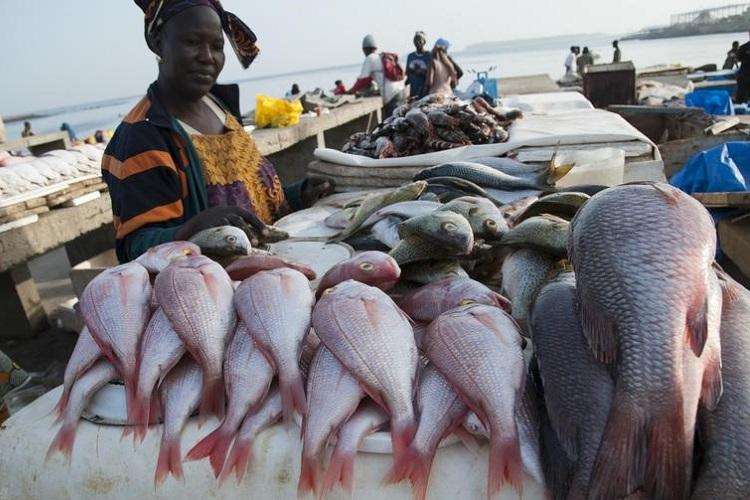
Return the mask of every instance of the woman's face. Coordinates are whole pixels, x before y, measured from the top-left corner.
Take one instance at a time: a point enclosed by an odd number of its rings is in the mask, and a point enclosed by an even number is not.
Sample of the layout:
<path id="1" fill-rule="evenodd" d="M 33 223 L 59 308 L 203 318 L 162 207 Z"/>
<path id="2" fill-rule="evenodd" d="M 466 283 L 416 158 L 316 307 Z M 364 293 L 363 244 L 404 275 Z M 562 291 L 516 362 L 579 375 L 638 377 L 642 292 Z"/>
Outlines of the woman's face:
<path id="1" fill-rule="evenodd" d="M 199 99 L 208 93 L 215 83 L 224 65 L 225 57 L 223 49 L 224 39 L 220 18 L 216 12 L 209 7 L 200 6 L 187 9 L 169 20 L 161 31 L 160 45 L 161 51 L 161 62 L 159 67 L 160 79 L 173 91 L 189 99 Z"/>

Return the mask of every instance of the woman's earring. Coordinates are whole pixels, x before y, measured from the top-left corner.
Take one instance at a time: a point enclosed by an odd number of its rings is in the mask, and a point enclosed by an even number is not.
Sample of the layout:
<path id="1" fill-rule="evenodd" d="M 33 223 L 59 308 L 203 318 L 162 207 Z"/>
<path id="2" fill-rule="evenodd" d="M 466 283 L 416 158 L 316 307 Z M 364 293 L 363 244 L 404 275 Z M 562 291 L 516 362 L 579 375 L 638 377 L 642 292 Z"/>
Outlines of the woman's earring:
<path id="1" fill-rule="evenodd" d="M 157 55 L 156 56 L 156 61 L 159 63 L 163 62 L 162 61 L 162 60 L 161 56 Z"/>

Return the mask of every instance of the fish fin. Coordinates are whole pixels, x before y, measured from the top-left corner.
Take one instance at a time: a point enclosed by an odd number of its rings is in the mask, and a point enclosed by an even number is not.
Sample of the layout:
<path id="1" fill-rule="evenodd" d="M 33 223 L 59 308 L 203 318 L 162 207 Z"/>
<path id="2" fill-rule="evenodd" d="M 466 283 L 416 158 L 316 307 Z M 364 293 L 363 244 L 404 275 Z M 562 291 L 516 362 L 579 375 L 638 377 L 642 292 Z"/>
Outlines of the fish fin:
<path id="1" fill-rule="evenodd" d="M 333 490 L 337 483 L 341 485 L 344 491 L 351 493 L 353 489 L 354 463 L 356 455 L 356 450 L 352 453 L 350 450 L 342 451 L 337 447 L 330 459 L 328 467 L 325 476 L 322 489 L 322 495 L 326 496 Z"/>
<path id="2" fill-rule="evenodd" d="M 224 417 L 225 405 L 225 395 L 223 379 L 220 377 L 213 380 L 208 380 L 204 382 L 199 412 L 201 423 L 203 423 L 209 414 L 213 413 L 220 418 Z"/>
<path id="3" fill-rule="evenodd" d="M 254 458 L 253 449 L 254 439 L 236 439 L 228 458 L 224 464 L 219 477 L 220 483 L 223 483 L 234 470 L 237 483 L 241 482 Z"/>
<path id="4" fill-rule="evenodd" d="M 230 446 L 234 437 L 232 429 L 223 424 L 205 437 L 192 448 L 185 457 L 186 461 L 198 460 L 209 456 L 210 463 L 215 476 L 218 478 L 221 472 Z"/>
<path id="5" fill-rule="evenodd" d="M 453 434 L 463 443 L 466 448 L 474 454 L 478 455 L 480 449 L 475 436 L 470 433 L 460 425 L 453 430 Z"/>
<path id="6" fill-rule="evenodd" d="M 696 356 L 700 357 L 703 352 L 708 334 L 708 327 L 709 303 L 707 295 L 702 295 L 700 299 L 692 304 L 688 310 L 686 322 L 686 332 L 690 346 Z"/>
<path id="7" fill-rule="evenodd" d="M 132 426 L 133 430 L 131 432 L 134 436 L 134 442 L 142 442 L 145 437 L 148 428 L 150 407 L 150 396 L 141 394 L 135 399 L 133 403 L 134 406 L 131 412 L 133 419 Z M 123 436 L 125 436 L 125 428 L 123 431 Z"/>
<path id="8" fill-rule="evenodd" d="M 520 446 L 517 434 L 513 437 L 505 438 L 496 437 L 497 432 L 492 431 L 490 442 L 488 479 L 487 488 L 487 496 L 489 500 L 506 484 L 510 484 L 522 497 L 523 481 L 523 468 L 520 450 Z"/>
<path id="9" fill-rule="evenodd" d="M 321 461 L 318 456 L 307 456 L 303 455 L 301 463 L 300 475 L 298 483 L 298 489 L 297 491 L 298 497 L 302 497 L 309 493 L 313 493 L 316 498 L 320 498 L 321 487 L 320 476 L 322 472 Z"/>
<path id="10" fill-rule="evenodd" d="M 510 301 L 505 297 L 499 293 L 493 291 L 493 300 L 498 308 L 502 309 L 509 314 L 512 312 L 512 305 Z"/>
<path id="11" fill-rule="evenodd" d="M 709 357 L 706 361 L 703 375 L 701 393 L 701 401 L 704 407 L 710 411 L 715 411 L 723 392 L 723 383 L 721 369 L 721 358 L 719 353 L 711 352 Z"/>
<path id="12" fill-rule="evenodd" d="M 279 376 L 279 390 L 281 395 L 284 418 L 285 423 L 290 423 L 296 410 L 301 416 L 306 414 L 307 405 L 303 380 L 301 375 L 298 371 L 290 376 L 283 377 Z"/>
<path id="13" fill-rule="evenodd" d="M 608 365 L 613 365 L 617 360 L 617 330 L 616 323 L 603 312 L 599 308 L 593 300 L 586 297 L 583 286 L 576 287 L 576 306 L 578 318 L 590 349 L 597 360 Z"/>
<path id="14" fill-rule="evenodd" d="M 431 469 L 435 453 L 420 454 L 413 446 L 409 446 L 388 472 L 384 480 L 384 484 L 394 484 L 408 479 L 411 484 L 414 500 L 424 500 L 426 497 Z"/>
<path id="15" fill-rule="evenodd" d="M 71 388 L 72 388 L 72 384 L 63 387 L 63 390 L 57 404 L 54 408 L 53 413 L 55 414 L 59 421 L 64 413 L 67 406 Z"/>
<path id="16" fill-rule="evenodd" d="M 416 425 L 413 418 L 406 420 L 391 420 L 391 437 L 394 460 L 398 460 L 403 453 L 405 452 L 412 441 L 416 431 Z"/>
<path id="17" fill-rule="evenodd" d="M 670 406 L 662 410 L 655 418 L 648 432 L 648 451 L 646 458 L 645 490 L 650 498 L 688 498 L 690 491 L 690 483 L 693 459 L 693 435 L 686 437 L 683 406 L 682 401 L 677 401 L 677 406 Z"/>
<path id="18" fill-rule="evenodd" d="M 51 444 L 46 455 L 46 461 L 48 460 L 58 451 L 64 455 L 68 463 L 70 463 L 78 424 L 78 420 L 76 420 L 74 424 L 63 423 Z"/>
<path id="19" fill-rule="evenodd" d="M 158 487 L 166 478 L 170 474 L 177 479 L 182 479 L 183 477 L 181 450 L 179 435 L 172 438 L 168 437 L 162 439 L 155 473 L 154 482 L 155 487 Z"/>
<path id="20" fill-rule="evenodd" d="M 576 469 L 575 461 L 570 457 L 564 449 L 550 423 L 545 409 L 544 413 L 540 415 L 540 456 L 542 465 L 543 473 L 550 490 L 555 493 L 554 500 L 562 500 L 567 498 L 567 494 L 570 488 Z"/>

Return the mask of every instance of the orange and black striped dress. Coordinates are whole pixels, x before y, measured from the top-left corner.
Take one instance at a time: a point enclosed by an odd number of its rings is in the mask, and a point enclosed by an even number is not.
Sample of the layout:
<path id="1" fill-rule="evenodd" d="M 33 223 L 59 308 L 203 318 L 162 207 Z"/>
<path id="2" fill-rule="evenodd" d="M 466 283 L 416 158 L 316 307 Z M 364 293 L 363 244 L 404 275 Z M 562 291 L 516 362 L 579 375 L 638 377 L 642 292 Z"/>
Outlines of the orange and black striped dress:
<path id="1" fill-rule="evenodd" d="M 211 93 L 225 114 L 225 133 L 218 135 L 190 134 L 186 127 L 168 113 L 158 98 L 158 89 L 154 83 L 146 95 L 121 122 L 107 147 L 102 163 L 102 173 L 111 193 L 118 259 L 122 262 L 130 261 L 153 246 L 174 240 L 178 226 L 211 206 L 240 206 L 255 213 L 264 222 L 271 223 L 289 211 L 288 199 L 294 209 L 300 206 L 301 183 L 283 189 L 271 162 L 261 155 L 255 144 L 242 127 L 239 115 L 239 91 L 237 85 L 215 86 Z"/>

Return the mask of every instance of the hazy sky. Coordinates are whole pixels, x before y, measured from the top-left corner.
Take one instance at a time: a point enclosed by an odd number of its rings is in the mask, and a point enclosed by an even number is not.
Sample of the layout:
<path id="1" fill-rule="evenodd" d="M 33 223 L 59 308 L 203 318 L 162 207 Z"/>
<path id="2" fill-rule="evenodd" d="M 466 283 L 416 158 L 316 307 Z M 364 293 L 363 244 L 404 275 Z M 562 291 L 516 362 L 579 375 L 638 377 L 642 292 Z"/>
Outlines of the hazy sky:
<path id="1" fill-rule="evenodd" d="M 263 2 L 256 0 L 223 0 L 224 7 L 240 16 L 258 35 L 261 55 L 246 73 L 229 53 L 221 80 L 228 80 L 359 62 L 362 57 L 359 45 L 364 34 L 373 33 L 381 48 L 403 54 L 410 50 L 413 31 L 424 29 L 432 42 L 439 35 L 448 38 L 456 50 L 477 42 L 580 33 L 626 33 L 647 26 L 668 23 L 670 14 L 726 3 L 726 0 L 579 0 L 573 3 L 554 0 L 501 1 L 455 0 L 414 1 L 404 0 L 355 1 L 331 0 L 278 0 Z M 132 0 L 0 0 L 0 19 L 2 23 L 2 47 L 0 51 L 0 116 L 143 93 L 156 74 L 156 64 L 143 39 L 143 15 Z"/>

